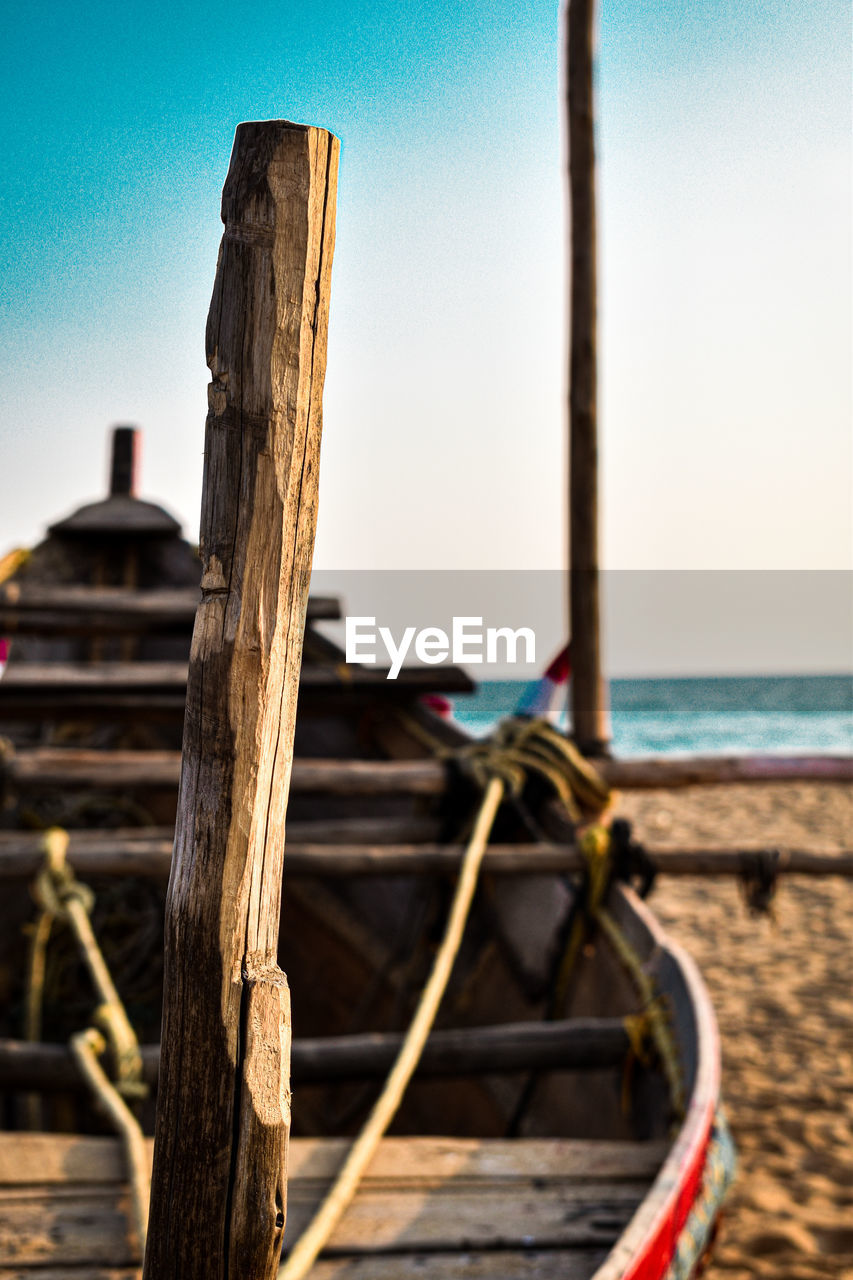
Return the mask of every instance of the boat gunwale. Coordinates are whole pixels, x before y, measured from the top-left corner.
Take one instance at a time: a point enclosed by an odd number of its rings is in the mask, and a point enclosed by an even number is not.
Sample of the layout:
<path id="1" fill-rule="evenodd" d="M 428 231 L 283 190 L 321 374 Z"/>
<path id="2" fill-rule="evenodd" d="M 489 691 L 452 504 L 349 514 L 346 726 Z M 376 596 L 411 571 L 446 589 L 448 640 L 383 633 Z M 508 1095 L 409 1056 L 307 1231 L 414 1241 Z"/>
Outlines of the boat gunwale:
<path id="1" fill-rule="evenodd" d="M 687 1001 L 695 1026 L 696 1059 L 686 1112 L 675 1139 L 649 1191 L 615 1245 L 590 1280 L 661 1280 L 674 1257 L 678 1240 L 700 1186 L 720 1093 L 721 1057 L 719 1030 L 710 997 L 695 961 L 679 943 L 672 939 L 645 903 L 626 885 L 618 884 L 612 889 L 609 904 L 619 916 L 639 926 L 649 948 L 644 963 L 656 957 L 668 957 L 681 981 L 680 993 L 671 982 L 663 988 L 674 1003 Z"/>

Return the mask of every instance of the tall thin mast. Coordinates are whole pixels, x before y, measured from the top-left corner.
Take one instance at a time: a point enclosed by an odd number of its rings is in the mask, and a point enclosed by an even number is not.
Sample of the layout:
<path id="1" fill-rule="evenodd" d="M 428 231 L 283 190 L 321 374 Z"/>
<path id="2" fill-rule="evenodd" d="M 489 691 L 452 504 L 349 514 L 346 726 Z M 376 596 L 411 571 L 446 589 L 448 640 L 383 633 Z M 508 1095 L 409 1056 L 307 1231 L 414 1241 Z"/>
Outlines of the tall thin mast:
<path id="1" fill-rule="evenodd" d="M 596 193 L 593 67 L 595 0 L 569 0 L 567 28 L 567 97 L 571 231 L 569 443 L 570 626 L 573 672 L 571 706 L 573 735 L 580 748 L 588 754 L 603 754 L 609 741 L 609 725 L 601 663 L 598 552 L 598 481 L 597 416 Z"/>

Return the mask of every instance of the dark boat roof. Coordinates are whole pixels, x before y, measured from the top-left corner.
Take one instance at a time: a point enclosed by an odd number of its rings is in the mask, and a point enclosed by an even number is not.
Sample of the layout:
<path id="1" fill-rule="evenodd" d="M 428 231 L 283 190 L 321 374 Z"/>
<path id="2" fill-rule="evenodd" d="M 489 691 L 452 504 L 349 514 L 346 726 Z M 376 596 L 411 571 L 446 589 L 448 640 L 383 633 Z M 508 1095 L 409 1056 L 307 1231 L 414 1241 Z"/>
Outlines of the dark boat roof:
<path id="1" fill-rule="evenodd" d="M 49 534 L 64 537 L 98 537 L 105 536 L 140 537 L 167 537 L 180 536 L 181 524 L 161 506 L 124 494 L 113 494 L 104 499 L 83 506 L 64 519 L 51 525 L 49 529 Z"/>

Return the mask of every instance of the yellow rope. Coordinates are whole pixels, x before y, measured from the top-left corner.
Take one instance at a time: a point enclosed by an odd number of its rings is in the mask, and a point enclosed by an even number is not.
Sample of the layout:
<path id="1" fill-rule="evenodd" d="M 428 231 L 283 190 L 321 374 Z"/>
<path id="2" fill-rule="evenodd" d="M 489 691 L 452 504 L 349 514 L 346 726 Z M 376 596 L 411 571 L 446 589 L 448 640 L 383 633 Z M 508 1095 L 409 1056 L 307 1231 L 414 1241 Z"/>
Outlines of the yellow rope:
<path id="1" fill-rule="evenodd" d="M 590 921 L 606 935 L 613 951 L 631 978 L 640 999 L 640 1013 L 625 1019 L 624 1023 L 638 1058 L 642 1059 L 633 1041 L 648 1033 L 660 1058 L 674 1110 L 681 1116 L 685 1107 L 685 1092 L 681 1066 L 666 1004 L 643 966 L 640 956 L 633 948 L 604 904 L 610 882 L 611 864 L 611 837 L 608 828 L 599 824 L 587 828 L 579 843 L 587 866 L 587 895 L 583 913 L 576 916 L 560 966 L 555 984 L 554 1008 L 560 1009 L 568 996 L 569 983 Z"/>
<path id="2" fill-rule="evenodd" d="M 354 1195 L 363 1174 L 399 1106 L 408 1083 L 415 1070 L 433 1023 L 459 947 L 475 889 L 479 868 L 506 785 L 503 777 L 493 776 L 488 782 L 472 835 L 465 852 L 445 934 L 414 1017 L 382 1092 L 325 1199 L 278 1274 L 278 1280 L 302 1280 L 308 1273 Z"/>
<path id="3" fill-rule="evenodd" d="M 35 893 L 44 913 L 65 920 L 70 926 L 101 1002 L 96 1012 L 96 1021 L 106 1035 L 114 1055 L 119 1089 L 126 1097 L 143 1097 L 146 1091 L 142 1081 L 142 1062 L 138 1042 L 93 931 L 90 918 L 94 897 L 89 888 L 76 879 L 66 860 L 69 837 L 67 832 L 59 828 L 51 828 L 44 835 L 45 865 L 36 878 Z"/>
<path id="4" fill-rule="evenodd" d="M 577 824 L 584 820 L 583 809 L 598 815 L 610 804 L 612 796 L 609 786 L 589 762 L 585 760 L 574 745 L 545 720 L 514 718 L 502 723 L 490 739 L 468 746 L 452 754 L 477 777 L 482 769 L 489 774 L 502 767 L 509 769 L 514 789 L 519 790 L 526 776 L 536 774 L 543 778 L 556 793 L 571 820 Z"/>
<path id="5" fill-rule="evenodd" d="M 130 1180 L 134 1217 L 140 1249 L 144 1252 L 147 1234 L 150 1191 L 149 1169 L 144 1137 L 141 1127 L 124 1100 L 99 1063 L 98 1058 L 106 1047 L 106 1042 L 98 1030 L 90 1028 L 72 1036 L 70 1042 L 71 1049 L 89 1086 L 119 1134 L 123 1144 Z"/>
<path id="6" fill-rule="evenodd" d="M 650 1035 L 660 1058 L 669 1089 L 672 1106 L 679 1117 L 684 1116 L 686 1100 L 682 1069 L 670 1022 L 669 1008 L 645 970 L 638 954 L 630 945 L 616 922 L 607 910 L 602 907 L 597 912 L 596 919 L 618 957 L 630 975 L 640 996 L 641 1012 L 647 1020 Z"/>
<path id="7" fill-rule="evenodd" d="M 147 1090 L 142 1078 L 142 1062 L 138 1042 L 93 931 L 90 916 L 95 897 L 89 888 L 77 880 L 67 862 L 68 832 L 52 827 L 44 836 L 45 865 L 35 879 L 35 895 L 41 907 L 31 946 L 26 997 L 26 1038 L 38 1040 L 41 1030 L 46 948 L 54 918 L 68 922 L 101 1001 L 94 1016 L 105 1034 L 92 1027 L 71 1036 L 70 1047 L 85 1079 L 122 1139 L 129 1173 L 135 1221 L 140 1247 L 144 1251 L 147 1229 L 150 1179 L 142 1129 L 124 1099 L 144 1096 Z M 109 1040 L 118 1079 L 115 1085 L 108 1078 L 98 1060 Z M 31 1120 L 38 1117 L 38 1102 L 33 1098 L 29 1113 Z"/>
<path id="8" fill-rule="evenodd" d="M 565 950 L 561 959 L 554 985 L 552 1006 L 556 1014 L 564 1005 L 567 999 L 571 980 L 582 946 L 587 934 L 590 918 L 594 919 L 609 885 L 610 869 L 610 845 L 609 834 L 604 826 L 596 825 L 586 830 L 579 843 L 587 865 L 587 898 L 584 911 L 575 916 Z"/>
<path id="9" fill-rule="evenodd" d="M 622 1020 L 623 1025 L 629 1040 L 630 1052 L 643 1066 L 649 1066 L 651 1061 L 647 1048 L 647 1043 L 650 1033 L 650 1025 L 648 1017 L 645 1013 L 625 1015 Z"/>
<path id="10" fill-rule="evenodd" d="M 611 805 L 615 794 L 590 761 L 586 760 L 574 744 L 544 719 L 519 717 L 512 717 L 502 722 L 490 738 L 459 748 L 448 747 L 406 711 L 397 711 L 397 718 L 407 731 L 439 759 L 455 759 L 476 774 L 481 760 L 492 773 L 503 747 L 507 746 L 515 765 L 521 765 L 527 773 L 537 773 L 548 781 L 560 799 L 572 822 L 583 822 L 581 807 L 599 816 Z"/>
<path id="11" fill-rule="evenodd" d="M 43 999 L 46 969 L 46 954 L 54 917 L 49 911 L 43 909 L 32 929 L 29 946 L 24 1016 L 24 1039 L 29 1042 L 38 1042 L 41 1038 Z M 42 1127 L 41 1097 L 37 1094 L 31 1093 L 24 1096 L 24 1111 L 27 1128 L 35 1131 Z"/>

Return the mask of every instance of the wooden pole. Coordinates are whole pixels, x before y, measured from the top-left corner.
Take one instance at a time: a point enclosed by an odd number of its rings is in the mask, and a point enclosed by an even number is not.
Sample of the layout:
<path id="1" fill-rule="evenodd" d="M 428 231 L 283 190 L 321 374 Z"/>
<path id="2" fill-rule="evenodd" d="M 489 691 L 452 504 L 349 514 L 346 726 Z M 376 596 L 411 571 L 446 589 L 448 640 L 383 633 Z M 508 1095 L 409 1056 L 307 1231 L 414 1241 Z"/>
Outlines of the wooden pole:
<path id="1" fill-rule="evenodd" d="M 289 1117 L 289 997 L 285 978 L 276 965 L 286 803 L 291 765 L 297 691 L 315 525 L 338 150 L 337 139 L 322 130 L 277 121 L 239 125 L 222 200 L 224 231 L 207 328 L 207 358 L 211 370 L 201 522 L 202 594 L 192 641 L 175 852 L 166 908 L 163 1044 L 145 1280 L 223 1280 L 240 1276 L 261 1280 L 276 1275 L 285 1219 L 285 1164 Z"/>
<path id="2" fill-rule="evenodd" d="M 574 738 L 581 751 L 592 756 L 606 754 L 610 737 L 606 699 L 601 662 L 598 539 L 596 192 L 593 79 L 595 0 L 569 0 L 567 30 L 567 93 L 571 235 L 569 414 L 569 447 L 570 625 L 572 668 L 571 719 Z"/>

